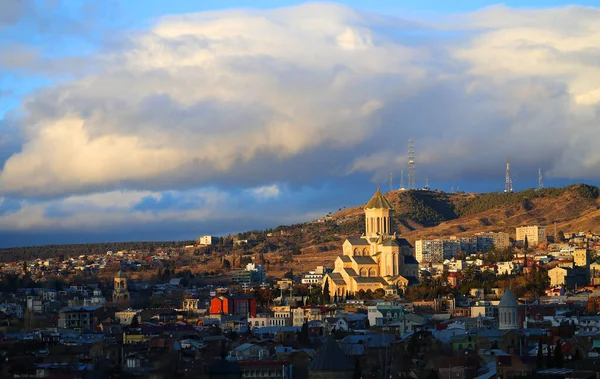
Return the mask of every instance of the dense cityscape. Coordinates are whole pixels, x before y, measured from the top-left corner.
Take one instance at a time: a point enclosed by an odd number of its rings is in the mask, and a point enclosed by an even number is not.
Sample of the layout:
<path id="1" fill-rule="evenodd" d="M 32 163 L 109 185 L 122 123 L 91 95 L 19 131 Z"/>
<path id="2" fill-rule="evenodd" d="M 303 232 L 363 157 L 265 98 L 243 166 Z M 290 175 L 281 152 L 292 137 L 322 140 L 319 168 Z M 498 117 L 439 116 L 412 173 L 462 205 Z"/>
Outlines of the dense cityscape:
<path id="1" fill-rule="evenodd" d="M 416 241 L 416 247 L 391 231 L 394 209 L 379 189 L 364 207 L 364 234 L 346 239 L 338 249 L 341 254 L 331 263 L 303 273 L 290 271 L 278 278 L 266 270 L 262 254 L 251 254 L 246 261 L 232 265 L 224 255 L 219 268 L 213 272 L 197 272 L 198 252 L 223 243 L 223 238 L 202 235 L 192 245 L 167 247 L 149 251 L 107 251 L 102 254 L 8 262 L 1 265 L 2 377 L 55 377 L 90 378 L 102 377 L 277 378 L 443 378 L 449 376 L 461 378 L 562 377 L 592 378 L 596 376 L 595 365 L 600 360 L 598 340 L 600 316 L 600 263 L 595 260 L 600 246 L 600 237 L 590 232 L 568 231 L 549 233 L 548 227 L 538 225 L 518 226 L 514 233 L 492 232 L 466 237 Z M 241 248 L 252 242 L 239 236 L 229 242 Z"/>
<path id="2" fill-rule="evenodd" d="M 600 48 L 600 2 L 596 0 L 344 0 L 324 1 L 284 0 L 0 0 L 0 378 L 90 379 L 600 379 Z"/>

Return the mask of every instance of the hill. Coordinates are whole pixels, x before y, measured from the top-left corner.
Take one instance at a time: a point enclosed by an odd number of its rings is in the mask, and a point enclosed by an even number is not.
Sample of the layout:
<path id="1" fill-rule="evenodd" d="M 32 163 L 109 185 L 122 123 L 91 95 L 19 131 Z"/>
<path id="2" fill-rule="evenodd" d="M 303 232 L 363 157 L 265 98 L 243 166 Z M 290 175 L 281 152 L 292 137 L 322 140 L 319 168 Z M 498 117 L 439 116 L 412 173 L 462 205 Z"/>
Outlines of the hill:
<path id="1" fill-rule="evenodd" d="M 600 212 L 599 187 L 582 184 L 561 188 L 533 189 L 512 193 L 491 193 L 477 194 L 414 190 L 389 192 L 385 195 L 394 208 L 393 226 L 398 234 L 412 243 L 418 239 L 436 238 L 452 236 L 464 236 L 486 231 L 502 231 L 510 233 L 514 237 L 515 227 L 527 224 L 549 225 L 548 235 L 553 236 L 555 224 L 557 231 L 599 231 Z M 343 241 L 350 236 L 360 236 L 364 228 L 363 205 L 345 209 L 312 222 L 284 226 L 262 231 L 251 231 L 223 238 L 219 244 L 206 248 L 195 249 L 194 254 L 202 257 L 202 266 L 206 271 L 218 269 L 225 259 L 232 268 L 241 267 L 247 262 L 253 261 L 266 264 L 270 275 L 280 275 L 292 269 L 296 272 L 308 271 L 319 265 L 331 266 L 336 256 L 340 254 Z M 181 247 L 190 242 L 100 244 L 53 246 L 0 250 L 0 257 L 13 260 L 28 259 L 34 254 L 45 257 L 63 255 L 67 256 L 138 247 L 148 249 L 160 246 L 167 249 Z M 232 239 L 249 239 L 249 244 L 234 246 Z M 364 197 L 366 202 L 371 194 Z"/>
<path id="2" fill-rule="evenodd" d="M 508 232 L 513 238 L 516 226 L 537 224 L 549 226 L 548 235 L 553 236 L 555 224 L 557 231 L 599 231 L 600 212 L 599 187 L 581 184 L 561 188 L 533 189 L 512 193 L 492 193 L 476 194 L 460 193 L 452 194 L 439 191 L 427 191 L 417 190 L 388 192 L 386 196 L 394 208 L 393 226 L 398 234 L 413 244 L 418 239 L 440 238 L 452 236 L 468 236 L 479 232 L 496 231 Z M 341 254 L 341 244 L 345 238 L 362 234 L 364 226 L 364 216 L 362 206 L 357 206 L 332 214 L 329 221 L 304 225 L 305 232 L 300 241 L 302 254 L 294 257 L 294 266 L 306 270 L 322 264 L 331 265 L 336 255 Z M 291 227 L 279 227 L 286 232 Z"/>

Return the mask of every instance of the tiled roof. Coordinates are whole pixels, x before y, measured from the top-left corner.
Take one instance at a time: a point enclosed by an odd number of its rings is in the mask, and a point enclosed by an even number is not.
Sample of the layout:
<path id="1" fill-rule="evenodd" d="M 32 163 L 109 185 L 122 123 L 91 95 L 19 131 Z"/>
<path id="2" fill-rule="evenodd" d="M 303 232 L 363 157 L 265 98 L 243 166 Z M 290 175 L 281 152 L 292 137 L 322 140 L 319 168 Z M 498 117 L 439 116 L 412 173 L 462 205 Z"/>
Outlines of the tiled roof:
<path id="1" fill-rule="evenodd" d="M 347 241 L 351 243 L 353 245 L 369 245 L 369 243 L 366 239 L 358 237 L 353 237 L 355 238 L 348 238 Z"/>
<path id="2" fill-rule="evenodd" d="M 376 262 L 369 256 L 354 256 L 350 259 L 353 259 L 356 263 L 361 264 L 376 264 Z"/>

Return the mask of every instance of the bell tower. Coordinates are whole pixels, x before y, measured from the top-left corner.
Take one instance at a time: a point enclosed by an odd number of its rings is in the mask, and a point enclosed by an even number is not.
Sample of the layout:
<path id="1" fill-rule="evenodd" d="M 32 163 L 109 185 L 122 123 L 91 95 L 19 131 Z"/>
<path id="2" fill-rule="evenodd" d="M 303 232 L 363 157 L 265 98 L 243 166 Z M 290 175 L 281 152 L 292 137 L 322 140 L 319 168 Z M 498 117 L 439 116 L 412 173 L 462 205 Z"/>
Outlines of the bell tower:
<path id="1" fill-rule="evenodd" d="M 119 270 L 115 276 L 114 279 L 113 302 L 128 302 L 130 299 L 130 295 L 127 288 L 127 277 L 123 271 Z"/>
<path id="2" fill-rule="evenodd" d="M 381 192 L 379 185 L 376 192 L 364 208 L 365 214 L 365 236 L 368 238 L 376 238 L 380 236 L 386 236 L 391 235 L 391 218 L 393 210 L 391 205 Z"/>

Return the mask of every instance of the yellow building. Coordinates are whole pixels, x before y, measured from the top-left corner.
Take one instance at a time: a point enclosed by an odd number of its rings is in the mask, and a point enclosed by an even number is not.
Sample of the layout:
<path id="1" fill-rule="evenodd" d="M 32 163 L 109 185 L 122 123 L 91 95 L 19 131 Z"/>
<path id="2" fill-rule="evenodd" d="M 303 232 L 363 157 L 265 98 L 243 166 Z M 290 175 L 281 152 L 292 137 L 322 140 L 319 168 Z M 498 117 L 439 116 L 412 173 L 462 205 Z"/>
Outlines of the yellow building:
<path id="1" fill-rule="evenodd" d="M 397 238 L 396 234 L 391 232 L 392 228 L 391 220 L 393 213 L 392 206 L 378 188 L 376 193 L 364 207 L 365 215 L 365 232 L 361 237 L 347 239 L 343 244 L 343 254 L 335 260 L 333 272 L 325 275 L 323 279 L 323 287 L 328 286 L 331 297 L 343 298 L 348 294 L 360 291 L 383 289 L 391 285 L 403 288 L 418 281 L 418 263 L 412 254 L 412 248 L 406 240 Z"/>
<path id="2" fill-rule="evenodd" d="M 547 242 L 545 230 L 545 227 L 536 225 L 532 226 L 524 226 L 516 228 L 516 242 L 521 245 L 523 245 L 525 241 L 525 237 L 527 237 L 529 247 L 535 247 L 540 244 L 546 244 Z"/>
<path id="3" fill-rule="evenodd" d="M 573 253 L 574 261 L 575 266 L 584 267 L 588 267 L 590 264 L 591 259 L 589 251 L 587 248 L 575 248 Z"/>

